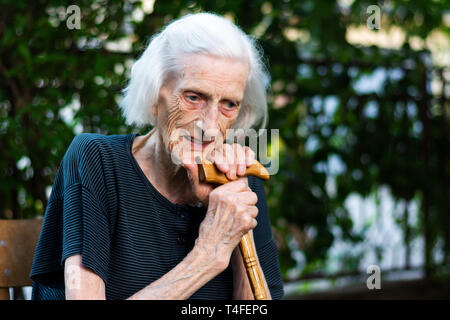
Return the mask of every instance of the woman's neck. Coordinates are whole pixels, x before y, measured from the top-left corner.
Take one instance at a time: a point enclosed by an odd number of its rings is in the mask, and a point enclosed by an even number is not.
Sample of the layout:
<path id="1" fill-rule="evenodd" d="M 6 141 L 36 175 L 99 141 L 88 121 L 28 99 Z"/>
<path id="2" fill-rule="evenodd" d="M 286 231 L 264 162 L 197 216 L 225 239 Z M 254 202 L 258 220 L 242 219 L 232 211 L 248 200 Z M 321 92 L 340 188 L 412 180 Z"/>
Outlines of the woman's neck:
<path id="1" fill-rule="evenodd" d="M 161 136 L 157 130 L 154 129 L 144 136 L 137 136 L 133 142 L 132 151 L 133 155 L 144 173 L 154 187 L 164 196 L 173 203 L 180 204 L 194 204 L 196 201 L 185 169 L 181 166 L 173 163 L 170 153 L 166 150 Z"/>

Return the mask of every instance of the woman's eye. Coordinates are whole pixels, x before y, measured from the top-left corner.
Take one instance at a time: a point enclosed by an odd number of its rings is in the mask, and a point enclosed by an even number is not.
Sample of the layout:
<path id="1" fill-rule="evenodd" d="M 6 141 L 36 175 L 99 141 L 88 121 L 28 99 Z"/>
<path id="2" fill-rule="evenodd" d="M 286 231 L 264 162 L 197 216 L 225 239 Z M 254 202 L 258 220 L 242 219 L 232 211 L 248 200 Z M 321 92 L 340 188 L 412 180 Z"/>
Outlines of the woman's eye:
<path id="1" fill-rule="evenodd" d="M 198 101 L 198 96 L 190 95 L 187 96 L 187 97 L 190 101 L 194 102 Z"/>
<path id="2" fill-rule="evenodd" d="M 238 104 L 231 102 L 227 102 L 226 105 L 227 108 L 232 109 L 238 106 L 236 105 Z"/>
<path id="3" fill-rule="evenodd" d="M 198 94 L 192 93 L 187 93 L 184 95 L 186 99 L 190 102 L 199 102 L 200 100 L 200 96 Z"/>

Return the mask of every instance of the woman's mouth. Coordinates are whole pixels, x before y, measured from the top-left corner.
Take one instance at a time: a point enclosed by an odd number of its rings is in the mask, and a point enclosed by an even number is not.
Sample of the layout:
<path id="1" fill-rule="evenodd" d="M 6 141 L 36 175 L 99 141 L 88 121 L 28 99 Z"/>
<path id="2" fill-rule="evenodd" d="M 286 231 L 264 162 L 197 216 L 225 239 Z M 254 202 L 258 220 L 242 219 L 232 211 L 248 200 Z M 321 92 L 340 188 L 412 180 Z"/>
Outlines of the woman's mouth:
<path id="1" fill-rule="evenodd" d="M 214 140 L 205 141 L 201 140 L 194 139 L 193 137 L 189 137 L 191 138 L 187 138 L 191 146 L 194 150 L 201 150 L 205 149 L 208 145 L 212 143 Z"/>

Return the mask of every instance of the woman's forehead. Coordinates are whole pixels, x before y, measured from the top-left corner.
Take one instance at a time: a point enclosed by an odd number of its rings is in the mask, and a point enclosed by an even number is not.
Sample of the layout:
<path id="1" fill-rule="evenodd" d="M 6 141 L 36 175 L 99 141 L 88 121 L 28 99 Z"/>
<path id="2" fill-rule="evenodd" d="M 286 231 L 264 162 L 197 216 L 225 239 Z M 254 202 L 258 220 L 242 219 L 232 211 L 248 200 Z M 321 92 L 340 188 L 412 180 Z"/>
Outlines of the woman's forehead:
<path id="1" fill-rule="evenodd" d="M 223 58 L 207 55 L 200 55 L 191 55 L 183 59 L 181 76 L 179 79 L 179 87 L 185 89 L 191 87 L 190 90 L 198 89 L 209 90 L 207 91 L 223 90 L 232 92 L 243 91 L 237 95 L 241 96 L 246 85 L 249 69 L 246 63 L 242 62 L 241 60 L 229 58 Z"/>

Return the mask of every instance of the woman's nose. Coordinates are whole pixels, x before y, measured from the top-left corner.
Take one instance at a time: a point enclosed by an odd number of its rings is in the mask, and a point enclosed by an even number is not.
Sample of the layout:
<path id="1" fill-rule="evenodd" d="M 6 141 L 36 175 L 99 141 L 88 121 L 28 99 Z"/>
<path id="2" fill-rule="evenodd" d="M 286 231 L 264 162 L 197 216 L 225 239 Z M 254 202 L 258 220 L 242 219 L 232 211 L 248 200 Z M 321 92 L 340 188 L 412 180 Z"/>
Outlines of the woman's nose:
<path id="1" fill-rule="evenodd" d="M 218 121 L 218 106 L 209 106 L 204 112 L 203 116 L 201 120 L 195 122 L 195 132 L 202 132 L 202 137 L 207 140 L 219 138 L 216 136 L 220 133 Z"/>
<path id="2" fill-rule="evenodd" d="M 218 116 L 219 112 L 217 103 L 213 105 L 208 107 L 205 113 L 204 120 L 204 124 L 203 129 L 204 131 L 218 128 Z"/>

